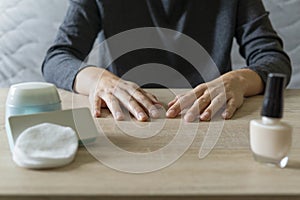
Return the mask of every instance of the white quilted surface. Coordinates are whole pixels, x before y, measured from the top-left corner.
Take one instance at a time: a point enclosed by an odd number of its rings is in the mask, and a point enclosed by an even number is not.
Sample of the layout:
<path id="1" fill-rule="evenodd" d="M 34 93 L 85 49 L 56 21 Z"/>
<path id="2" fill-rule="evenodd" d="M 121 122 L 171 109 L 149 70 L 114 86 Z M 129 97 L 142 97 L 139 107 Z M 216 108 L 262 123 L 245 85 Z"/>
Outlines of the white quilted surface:
<path id="1" fill-rule="evenodd" d="M 53 41 L 56 31 L 65 13 L 67 6 L 67 0 L 0 0 L 0 80 L 0 87 L 7 87 L 12 84 L 27 81 L 42 81 L 43 79 L 41 73 L 41 65 L 47 49 Z"/>
<path id="2" fill-rule="evenodd" d="M 291 82 L 288 87 L 291 88 L 300 88 L 300 28 L 300 0 L 263 0 L 267 10 L 270 11 L 270 17 L 275 28 L 278 33 L 284 40 L 285 49 L 288 53 L 292 60 L 293 69 L 293 73 Z M 239 66 L 244 65 L 244 62 L 238 54 L 237 47 L 235 43 L 232 55 L 234 65 Z"/>
<path id="3" fill-rule="evenodd" d="M 36 81 L 43 80 L 41 73 L 41 65 L 46 51 L 52 42 L 58 27 L 61 22 L 66 10 L 68 2 L 67 0 L 0 0 L 0 87 L 7 87 L 12 84 L 27 81 Z M 300 88 L 300 11 L 300 0 L 264 0 L 267 10 L 271 11 L 271 19 L 278 32 L 283 38 L 285 42 L 285 48 L 291 57 L 293 64 L 293 77 L 289 87 L 294 88 Z M 235 47 L 232 54 L 234 67 L 244 65 L 244 61 L 239 56 Z"/>

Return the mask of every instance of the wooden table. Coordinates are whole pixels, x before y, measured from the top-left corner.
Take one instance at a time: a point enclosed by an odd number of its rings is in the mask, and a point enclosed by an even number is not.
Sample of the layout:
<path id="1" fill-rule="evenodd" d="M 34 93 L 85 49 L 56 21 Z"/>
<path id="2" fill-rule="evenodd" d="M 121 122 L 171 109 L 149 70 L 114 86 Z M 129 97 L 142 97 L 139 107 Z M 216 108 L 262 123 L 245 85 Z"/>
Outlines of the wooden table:
<path id="1" fill-rule="evenodd" d="M 199 148 L 203 139 L 209 123 L 205 122 L 200 123 L 197 135 L 192 145 L 182 157 L 170 166 L 154 172 L 143 174 L 131 174 L 117 171 L 105 166 L 88 153 L 84 147 L 80 148 L 74 162 L 66 167 L 48 170 L 29 170 L 20 168 L 13 163 L 7 140 L 4 124 L 5 102 L 8 89 L 0 89 L 0 199 L 201 199 L 239 199 L 243 197 L 247 199 L 300 199 L 300 90 L 288 90 L 286 94 L 284 119 L 294 127 L 293 138 L 293 144 L 290 154 L 290 162 L 285 170 L 261 164 L 254 161 L 249 146 L 249 121 L 259 117 L 263 96 L 258 96 L 246 99 L 242 108 L 238 110 L 233 119 L 226 121 L 221 135 L 213 151 L 205 159 L 199 160 L 198 155 Z M 159 148 L 168 141 L 174 132 L 172 128 L 178 124 L 180 119 L 167 119 L 167 125 L 164 129 L 165 136 L 156 137 L 146 140 L 132 140 L 128 136 L 111 131 L 109 137 L 111 141 L 122 148 L 133 151 L 145 151 Z M 75 107 L 88 105 L 87 97 L 76 95 L 73 99 L 71 93 L 64 91 L 59 91 L 65 108 Z M 166 103 L 172 98 L 171 92 L 161 89 L 151 91 Z M 105 118 L 96 119 L 107 127 L 115 127 L 114 122 L 109 113 L 105 111 Z"/>

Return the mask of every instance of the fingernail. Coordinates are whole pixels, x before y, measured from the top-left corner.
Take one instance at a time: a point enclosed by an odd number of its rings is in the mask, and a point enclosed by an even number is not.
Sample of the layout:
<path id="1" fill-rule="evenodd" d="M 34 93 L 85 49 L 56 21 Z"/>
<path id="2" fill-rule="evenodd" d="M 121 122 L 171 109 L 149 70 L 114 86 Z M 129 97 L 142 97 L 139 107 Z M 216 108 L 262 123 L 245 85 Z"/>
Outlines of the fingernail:
<path id="1" fill-rule="evenodd" d="M 175 117 L 176 113 L 175 114 L 175 110 L 172 109 L 167 111 L 167 116 L 170 117 Z"/>
<path id="2" fill-rule="evenodd" d="M 142 120 L 146 120 L 147 118 L 147 117 L 144 113 L 140 112 L 138 115 L 138 119 L 142 121 Z"/>
<path id="3" fill-rule="evenodd" d="M 99 117 L 99 111 L 94 111 L 94 117 Z"/>
<path id="4" fill-rule="evenodd" d="M 152 110 L 150 111 L 151 117 L 155 118 L 159 118 L 160 116 L 160 112 L 157 110 Z"/>
<path id="5" fill-rule="evenodd" d="M 194 115 L 193 115 L 189 113 L 184 116 L 185 121 L 189 122 L 193 122 L 195 119 Z"/>
<path id="6" fill-rule="evenodd" d="M 224 114 L 223 112 L 223 117 L 224 119 L 228 119 L 230 117 L 229 112 L 225 112 Z"/>
<path id="7" fill-rule="evenodd" d="M 207 112 L 203 113 L 201 116 L 201 120 L 208 120 L 209 118 L 209 113 Z"/>
<path id="8" fill-rule="evenodd" d="M 163 107 L 163 105 L 161 104 L 156 104 L 154 105 L 156 109 L 162 109 Z"/>
<path id="9" fill-rule="evenodd" d="M 223 118 L 227 118 L 228 114 L 227 112 L 224 112 L 222 115 Z"/>
<path id="10" fill-rule="evenodd" d="M 116 119 L 119 120 L 123 120 L 124 118 L 123 114 L 121 112 L 117 112 L 116 115 Z"/>

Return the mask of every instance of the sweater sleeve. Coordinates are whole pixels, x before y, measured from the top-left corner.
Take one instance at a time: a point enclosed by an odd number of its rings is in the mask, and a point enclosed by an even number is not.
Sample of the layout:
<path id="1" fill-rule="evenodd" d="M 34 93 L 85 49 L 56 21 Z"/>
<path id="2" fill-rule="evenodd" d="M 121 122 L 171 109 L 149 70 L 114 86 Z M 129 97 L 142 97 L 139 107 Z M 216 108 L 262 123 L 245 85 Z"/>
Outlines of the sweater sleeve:
<path id="1" fill-rule="evenodd" d="M 246 60 L 247 64 L 246 68 L 250 69 L 256 72 L 262 79 L 264 83 L 266 83 L 268 74 L 271 73 L 284 73 L 287 77 L 287 84 L 289 83 L 291 76 L 291 64 L 290 60 L 288 56 L 283 50 L 283 42 L 274 30 L 271 23 L 268 15 L 261 0 L 239 0 L 238 6 L 237 17 L 236 29 L 235 36 L 240 47 L 240 53 Z"/>
<path id="2" fill-rule="evenodd" d="M 57 87 L 72 91 L 75 78 L 78 72 L 85 66 L 84 61 L 93 47 L 94 42 L 98 34 L 101 30 L 101 19 L 100 12 L 98 8 L 96 0 L 70 0 L 70 4 L 65 18 L 58 31 L 54 44 L 49 49 L 42 66 L 42 72 L 45 79 L 48 82 L 54 83 Z"/>

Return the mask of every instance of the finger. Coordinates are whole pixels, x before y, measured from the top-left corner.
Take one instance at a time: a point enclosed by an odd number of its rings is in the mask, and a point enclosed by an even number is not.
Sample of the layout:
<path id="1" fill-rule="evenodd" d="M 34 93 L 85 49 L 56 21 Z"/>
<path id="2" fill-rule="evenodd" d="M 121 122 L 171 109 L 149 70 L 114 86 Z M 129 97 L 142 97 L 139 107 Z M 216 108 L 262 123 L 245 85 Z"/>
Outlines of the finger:
<path id="1" fill-rule="evenodd" d="M 168 106 L 169 108 L 172 107 L 177 100 L 175 99 L 174 99 L 168 103 Z"/>
<path id="2" fill-rule="evenodd" d="M 205 96 L 198 101 L 210 102 L 208 101 L 210 101 L 209 95 L 204 91 L 207 91 L 207 85 L 205 84 L 201 84 L 196 87 L 190 92 L 187 94 L 189 95 L 191 100 L 195 99 L 194 103 L 196 101 L 198 100 L 195 100 L 199 97 L 204 95 Z M 182 99 L 183 95 L 178 95 L 180 96 L 176 96 L 176 98 L 172 101 L 169 103 L 170 111 L 173 106 L 176 106 L 176 100 Z M 187 115 L 186 118 L 190 118 L 186 120 L 188 121 L 193 121 L 195 117 L 199 115 L 199 112 L 193 111 L 196 113 L 189 113 L 192 115 Z M 181 110 L 185 109 L 186 108 L 185 104 Z M 196 110 L 197 106 L 195 105 L 196 106 L 192 109 L 195 110 Z M 206 106 L 207 104 L 208 103 L 203 104 Z M 186 102 L 188 103 L 187 105 L 191 102 Z M 172 115 L 172 113 L 167 113 L 170 114 Z M 193 104 L 192 102 L 190 105 Z M 170 112 L 172 112 L 171 110 Z M 202 103 L 201 104 L 202 106 Z"/>
<path id="3" fill-rule="evenodd" d="M 168 103 L 168 106 L 169 108 L 174 105 L 175 102 L 182 96 L 184 95 L 177 95 L 172 101 Z"/>
<path id="4" fill-rule="evenodd" d="M 143 93 L 139 90 L 135 90 L 137 91 L 132 95 L 135 100 L 146 109 L 151 117 L 156 118 L 160 117 L 160 113 L 159 111 L 151 100 Z"/>
<path id="5" fill-rule="evenodd" d="M 114 118 L 115 119 L 121 121 L 119 120 L 124 120 L 124 115 L 119 103 L 118 99 L 113 95 L 111 94 L 106 94 L 102 97 L 105 102 L 107 106 L 111 112 Z"/>
<path id="6" fill-rule="evenodd" d="M 145 96 L 146 94 L 148 98 L 150 98 L 154 104 L 155 108 L 156 108 L 158 113 L 154 115 L 156 115 L 157 116 L 153 116 L 151 117 L 158 118 L 165 115 L 165 112 L 164 107 L 162 102 L 160 102 L 156 96 L 143 90 L 141 90 L 145 92 Z"/>
<path id="7" fill-rule="evenodd" d="M 143 90 L 142 90 L 145 95 L 154 103 L 157 104 L 162 104 L 158 101 L 157 97 L 152 94 L 147 92 Z"/>
<path id="8" fill-rule="evenodd" d="M 206 83 L 202 83 L 204 84 L 201 84 L 194 88 L 193 91 L 197 97 L 199 97 L 203 95 L 208 89 L 208 87 Z"/>
<path id="9" fill-rule="evenodd" d="M 187 112 L 184 117 L 184 119 L 188 122 L 193 122 L 205 109 L 209 105 L 211 101 L 210 96 L 208 93 L 206 93 L 195 101 L 193 105 Z"/>
<path id="10" fill-rule="evenodd" d="M 224 84 L 223 79 L 216 79 L 206 84 L 206 91 L 208 91 L 209 92 L 212 99 L 219 95 L 219 94 L 224 93 L 224 86 L 225 88 Z"/>
<path id="11" fill-rule="evenodd" d="M 149 118 L 148 117 L 144 110 L 138 103 L 135 99 L 131 97 L 128 93 L 123 90 L 119 90 L 114 94 L 118 99 L 124 106 L 137 120 L 141 121 L 145 121 Z"/>
<path id="12" fill-rule="evenodd" d="M 151 117 L 155 118 L 159 118 L 160 117 L 160 113 L 159 111 L 153 103 L 155 102 L 159 103 L 155 97 L 149 93 L 148 93 L 148 97 L 147 95 L 145 91 L 140 88 L 139 87 L 137 84 L 131 82 L 127 82 L 128 87 L 129 86 L 126 91 L 143 107 L 145 108 Z M 139 115 L 140 117 L 138 118 L 142 118 L 144 112 L 140 112 Z M 131 99 L 131 103 L 135 105 L 132 106 L 137 107 L 134 101 L 132 100 Z M 149 95 L 150 98 L 148 98 Z M 148 118 L 147 116 L 147 118 L 146 121 Z M 143 119 L 142 121 L 144 121 Z"/>
<path id="13" fill-rule="evenodd" d="M 201 115 L 200 118 L 203 121 L 209 121 L 214 115 L 217 112 L 224 106 L 226 102 L 226 98 L 225 94 L 221 94 L 217 96 L 212 100 L 211 101 L 210 105 L 207 107 Z"/>
<path id="14" fill-rule="evenodd" d="M 180 97 L 179 98 L 168 110 L 166 114 L 167 117 L 173 118 L 177 116 L 182 110 L 188 107 L 193 104 L 193 103 L 196 99 L 196 97 L 194 93 L 192 92 L 187 93 L 187 94 Z"/>
<path id="15" fill-rule="evenodd" d="M 89 100 L 91 105 L 91 111 L 93 116 L 96 117 L 100 117 L 101 115 L 101 104 L 102 100 L 101 99 L 96 92 L 94 94 L 89 96 Z"/>
<path id="16" fill-rule="evenodd" d="M 241 103 L 237 103 L 235 99 L 232 98 L 228 100 L 225 111 L 222 113 L 222 117 L 225 119 L 229 119 L 232 118 L 232 117 L 236 111 L 241 105 Z"/>

